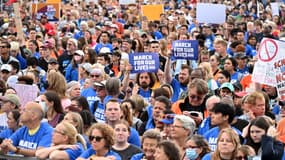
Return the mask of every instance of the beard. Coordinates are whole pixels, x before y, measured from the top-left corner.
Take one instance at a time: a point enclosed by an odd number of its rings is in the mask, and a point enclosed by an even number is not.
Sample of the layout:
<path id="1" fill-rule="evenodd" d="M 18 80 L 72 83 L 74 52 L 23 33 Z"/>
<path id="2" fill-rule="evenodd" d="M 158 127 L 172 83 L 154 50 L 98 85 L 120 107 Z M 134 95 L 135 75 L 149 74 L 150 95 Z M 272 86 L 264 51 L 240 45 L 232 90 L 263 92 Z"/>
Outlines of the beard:
<path id="1" fill-rule="evenodd" d="M 140 84 L 141 88 L 145 89 L 149 87 L 149 85 L 145 82 L 143 82 Z"/>

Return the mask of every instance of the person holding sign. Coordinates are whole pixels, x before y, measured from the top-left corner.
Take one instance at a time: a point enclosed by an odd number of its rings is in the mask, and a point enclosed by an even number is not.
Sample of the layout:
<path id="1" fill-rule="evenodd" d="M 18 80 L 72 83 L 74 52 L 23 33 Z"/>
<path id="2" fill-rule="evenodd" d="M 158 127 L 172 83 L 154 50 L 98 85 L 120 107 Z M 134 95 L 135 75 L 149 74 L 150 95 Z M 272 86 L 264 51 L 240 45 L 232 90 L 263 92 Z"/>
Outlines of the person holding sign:
<path id="1" fill-rule="evenodd" d="M 165 68 L 165 74 L 166 72 L 165 81 L 166 83 L 171 84 L 171 85 L 173 89 L 173 95 L 171 100 L 172 102 L 176 102 L 177 101 L 180 94 L 187 90 L 187 84 L 188 84 L 190 80 L 190 76 L 192 69 L 187 65 L 183 65 L 181 66 L 181 70 L 178 76 L 178 79 L 172 77 L 171 72 L 171 61 L 169 57 L 168 57 L 166 61 Z"/>

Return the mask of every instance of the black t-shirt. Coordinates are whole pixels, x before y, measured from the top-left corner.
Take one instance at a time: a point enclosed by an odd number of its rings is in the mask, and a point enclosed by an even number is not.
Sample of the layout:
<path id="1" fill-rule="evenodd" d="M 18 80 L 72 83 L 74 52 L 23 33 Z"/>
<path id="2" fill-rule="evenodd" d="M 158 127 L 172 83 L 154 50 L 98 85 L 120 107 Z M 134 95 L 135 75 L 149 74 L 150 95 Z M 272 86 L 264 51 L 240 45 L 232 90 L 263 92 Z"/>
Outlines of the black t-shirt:
<path id="1" fill-rule="evenodd" d="M 122 160 L 130 160 L 132 156 L 138 153 L 142 153 L 142 150 L 139 148 L 131 144 L 124 150 L 122 150 L 120 151 L 113 148 L 111 149 L 120 155 Z"/>

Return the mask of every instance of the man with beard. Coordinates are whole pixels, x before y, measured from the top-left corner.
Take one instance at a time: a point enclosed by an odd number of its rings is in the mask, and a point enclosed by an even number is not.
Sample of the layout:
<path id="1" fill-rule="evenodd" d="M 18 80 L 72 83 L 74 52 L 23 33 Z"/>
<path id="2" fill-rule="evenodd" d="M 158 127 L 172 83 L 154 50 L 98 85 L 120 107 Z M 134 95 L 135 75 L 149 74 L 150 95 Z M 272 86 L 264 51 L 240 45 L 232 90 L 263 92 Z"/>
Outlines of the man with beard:
<path id="1" fill-rule="evenodd" d="M 149 101 L 151 97 L 152 89 L 150 89 L 154 86 L 156 79 L 154 74 L 149 72 L 145 72 L 137 74 L 136 81 L 138 85 L 139 86 L 138 91 L 137 93 L 143 97 L 146 102 L 150 102 Z"/>
<path id="2" fill-rule="evenodd" d="M 172 102 L 176 102 L 178 99 L 181 93 L 182 93 L 187 90 L 187 84 L 188 84 L 190 79 L 190 75 L 192 70 L 188 65 L 182 65 L 177 79 L 171 75 L 171 59 L 168 57 L 166 61 L 165 68 L 166 77 L 165 75 L 165 81 L 167 84 L 171 84 L 171 85 L 173 89 L 173 95 L 171 100 Z"/>

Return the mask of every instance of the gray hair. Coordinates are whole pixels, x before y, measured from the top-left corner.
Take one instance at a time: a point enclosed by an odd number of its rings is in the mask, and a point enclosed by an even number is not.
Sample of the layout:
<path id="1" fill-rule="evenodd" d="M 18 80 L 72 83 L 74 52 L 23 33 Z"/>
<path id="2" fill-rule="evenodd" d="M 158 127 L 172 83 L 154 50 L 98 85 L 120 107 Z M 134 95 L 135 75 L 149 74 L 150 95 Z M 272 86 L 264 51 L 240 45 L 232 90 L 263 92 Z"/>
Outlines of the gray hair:
<path id="1" fill-rule="evenodd" d="M 191 132 L 189 132 L 189 136 L 192 136 L 195 130 L 196 126 L 196 125 L 195 121 L 191 118 L 187 116 L 183 115 L 175 115 L 174 120 L 178 120 L 182 124 L 183 128 L 187 129 Z"/>

